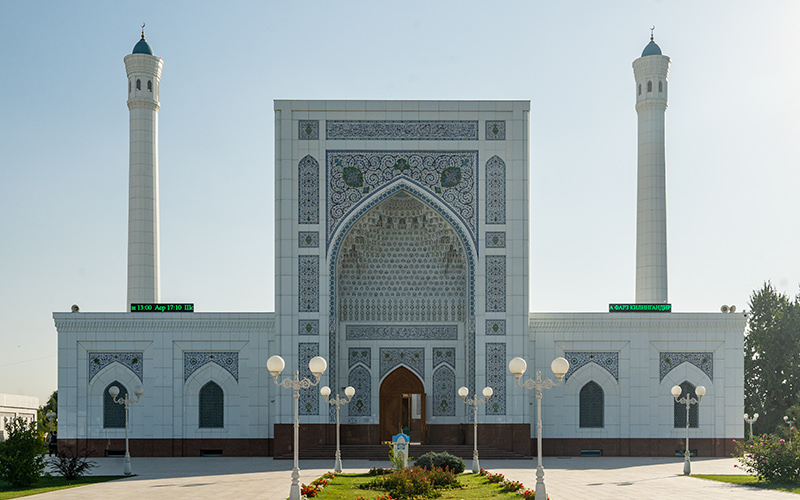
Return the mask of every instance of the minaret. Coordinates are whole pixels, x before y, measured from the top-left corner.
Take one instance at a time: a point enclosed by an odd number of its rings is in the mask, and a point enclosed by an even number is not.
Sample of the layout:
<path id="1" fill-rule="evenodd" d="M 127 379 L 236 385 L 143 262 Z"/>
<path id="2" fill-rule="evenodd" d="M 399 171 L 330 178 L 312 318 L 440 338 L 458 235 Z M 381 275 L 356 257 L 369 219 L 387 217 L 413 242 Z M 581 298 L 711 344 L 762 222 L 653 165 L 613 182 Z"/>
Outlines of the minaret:
<path id="1" fill-rule="evenodd" d="M 128 80 L 128 104 L 130 121 L 130 153 L 129 194 L 127 299 L 129 311 L 131 303 L 157 303 L 160 299 L 159 208 L 158 201 L 158 123 L 160 78 L 163 64 L 160 58 L 153 55 L 152 49 L 146 40 L 142 29 L 142 36 L 131 53 L 124 58 Z"/>
<path id="2" fill-rule="evenodd" d="M 638 117 L 638 178 L 636 268 L 636 303 L 668 303 L 666 211 L 665 113 L 668 99 L 668 76 L 670 57 L 662 55 L 660 47 L 654 42 L 651 30 L 651 39 L 639 58 L 633 62 L 636 85 L 636 109 Z"/>

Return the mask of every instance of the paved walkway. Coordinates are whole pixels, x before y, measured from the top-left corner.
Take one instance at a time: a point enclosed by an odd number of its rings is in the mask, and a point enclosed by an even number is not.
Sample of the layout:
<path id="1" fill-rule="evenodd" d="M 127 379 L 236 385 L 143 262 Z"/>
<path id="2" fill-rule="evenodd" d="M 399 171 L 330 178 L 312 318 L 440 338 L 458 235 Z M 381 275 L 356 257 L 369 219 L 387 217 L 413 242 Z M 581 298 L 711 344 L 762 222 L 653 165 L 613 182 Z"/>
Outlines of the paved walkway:
<path id="1" fill-rule="evenodd" d="M 26 497 L 45 500 L 110 499 L 119 500 L 232 499 L 243 500 L 258 499 L 281 500 L 288 498 L 291 475 L 292 461 L 267 458 L 134 458 L 131 463 L 135 476 L 120 480 Z M 681 476 L 683 465 L 681 458 L 613 457 L 585 457 L 557 458 L 549 457 L 544 460 L 545 480 L 549 497 L 553 500 L 654 499 L 682 499 L 697 498 L 705 500 L 798 499 L 797 495 L 738 486 Z M 481 461 L 482 468 L 503 474 L 508 478 L 520 481 L 532 490 L 535 484 L 536 460 L 487 461 Z M 692 472 L 698 474 L 737 474 L 733 459 L 699 459 L 692 461 Z M 328 461 L 300 461 L 301 482 L 308 483 L 333 467 L 332 459 Z M 95 458 L 99 466 L 91 471 L 93 475 L 120 475 L 123 467 L 122 458 Z M 344 460 L 344 472 L 363 472 L 372 467 L 390 465 L 382 462 Z"/>

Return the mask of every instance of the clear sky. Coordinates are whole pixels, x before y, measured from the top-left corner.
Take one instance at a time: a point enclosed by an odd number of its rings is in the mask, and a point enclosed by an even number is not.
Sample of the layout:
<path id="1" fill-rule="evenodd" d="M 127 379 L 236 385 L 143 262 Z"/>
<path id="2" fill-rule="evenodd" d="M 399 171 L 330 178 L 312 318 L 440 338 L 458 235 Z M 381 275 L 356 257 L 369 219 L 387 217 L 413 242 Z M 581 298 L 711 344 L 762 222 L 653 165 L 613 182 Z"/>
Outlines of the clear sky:
<path id="1" fill-rule="evenodd" d="M 126 294 L 128 137 L 127 82 L 122 58 L 132 50 L 144 21 L 147 39 L 164 64 L 159 122 L 162 302 L 193 302 L 198 311 L 272 311 L 274 302 L 273 165 L 273 99 L 523 99 L 531 101 L 531 220 L 531 311 L 605 311 L 609 302 L 633 302 L 635 280 L 636 120 L 632 61 L 640 56 L 654 24 L 656 41 L 672 60 L 667 117 L 669 296 L 675 311 L 717 311 L 723 303 L 745 309 L 751 292 L 769 279 L 779 290 L 796 295 L 800 281 L 800 232 L 796 223 L 800 190 L 799 1 L 485 1 L 323 2 L 153 1 L 119 2 L 2 0 L 0 4 L 0 166 L 0 393 L 35 395 L 44 400 L 57 386 L 57 337 L 51 314 L 76 304 L 90 312 L 125 310 Z"/>

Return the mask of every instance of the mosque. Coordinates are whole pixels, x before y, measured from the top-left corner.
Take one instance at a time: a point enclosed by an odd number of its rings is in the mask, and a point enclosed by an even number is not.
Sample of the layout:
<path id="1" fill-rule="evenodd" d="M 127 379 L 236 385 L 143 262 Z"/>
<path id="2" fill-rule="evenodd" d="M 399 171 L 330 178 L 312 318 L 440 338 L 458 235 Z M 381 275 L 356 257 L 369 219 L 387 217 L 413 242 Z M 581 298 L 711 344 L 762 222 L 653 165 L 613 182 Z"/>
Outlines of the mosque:
<path id="1" fill-rule="evenodd" d="M 131 452 L 136 456 L 279 456 L 290 450 L 295 408 L 293 392 L 277 385 L 266 366 L 267 359 L 278 354 L 287 362 L 283 378 L 297 370 L 310 379 L 309 360 L 321 355 L 328 363 L 319 385 L 299 391 L 300 450 L 330 443 L 336 413 L 318 391 L 323 384 L 343 395 L 346 385 L 355 388 L 354 398 L 341 409 L 343 444 L 375 446 L 406 427 L 415 443 L 456 446 L 470 441 L 471 413 L 456 392 L 463 385 L 474 395 L 489 385 L 494 394 L 479 410 L 479 439 L 495 448 L 529 456 L 535 450 L 536 392 L 521 388 L 508 369 L 510 358 L 522 356 L 533 370 L 553 379 L 550 362 L 564 356 L 570 364 L 562 383 L 545 393 L 541 403 L 545 455 L 670 456 L 683 453 L 687 412 L 669 393 L 678 384 L 686 395 L 702 384 L 708 392 L 689 414 L 693 452 L 700 456 L 729 456 L 732 439 L 743 437 L 743 313 L 684 313 L 672 311 L 667 292 L 665 128 L 670 60 L 652 39 L 633 63 L 635 108 L 638 116 L 638 181 L 635 303 L 613 304 L 603 313 L 529 313 L 529 170 L 529 101 L 383 101 L 275 100 L 275 312 L 220 313 L 195 311 L 193 305 L 160 303 L 158 163 L 159 90 L 163 63 L 143 36 L 125 58 L 130 134 L 127 309 L 123 312 L 54 312 L 58 335 L 59 445 L 90 450 L 93 455 L 115 455 L 125 448 L 125 408 L 108 393 L 111 387 L 129 395 Z"/>

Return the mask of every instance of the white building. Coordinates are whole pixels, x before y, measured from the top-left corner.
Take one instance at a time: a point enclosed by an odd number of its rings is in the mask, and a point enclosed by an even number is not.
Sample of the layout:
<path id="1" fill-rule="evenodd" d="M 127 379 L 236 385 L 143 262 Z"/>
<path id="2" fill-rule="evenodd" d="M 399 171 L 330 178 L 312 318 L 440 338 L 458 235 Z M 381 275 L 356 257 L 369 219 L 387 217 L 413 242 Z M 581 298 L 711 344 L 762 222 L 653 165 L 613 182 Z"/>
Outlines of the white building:
<path id="1" fill-rule="evenodd" d="M 11 420 L 17 418 L 21 418 L 28 422 L 37 422 L 37 412 L 40 405 L 38 397 L 21 395 L 4 394 L 0 394 L 0 441 L 5 440 L 6 436 L 5 426 Z"/>
<path id="2" fill-rule="evenodd" d="M 510 358 L 520 354 L 547 377 L 552 358 L 566 356 L 571 366 L 562 386 L 548 392 L 543 401 L 545 453 L 568 455 L 599 451 L 607 455 L 670 455 L 683 448 L 685 410 L 676 406 L 669 392 L 672 385 L 705 386 L 709 392 L 691 412 L 693 444 L 700 455 L 729 455 L 731 439 L 743 435 L 743 314 L 654 312 L 668 308 L 664 134 L 669 59 L 652 40 L 634 64 L 639 140 L 636 287 L 636 307 L 608 313 L 528 313 L 529 205 L 529 105 L 528 101 L 275 101 L 276 313 L 150 312 L 135 304 L 159 304 L 158 153 L 158 93 L 162 64 L 143 37 L 125 60 L 128 75 L 130 124 L 130 202 L 127 306 L 140 312 L 90 313 L 53 313 L 59 336 L 59 444 L 87 444 L 99 454 L 120 450 L 124 432 L 124 410 L 107 395 L 110 385 L 122 386 L 123 394 L 141 384 L 146 389 L 131 422 L 133 453 L 166 456 L 283 454 L 291 447 L 292 392 L 276 387 L 264 364 L 274 353 L 285 357 L 288 371 L 308 375 L 308 359 L 321 354 L 329 363 L 322 381 L 336 392 L 351 384 L 357 392 L 343 411 L 345 444 L 378 444 L 405 427 L 423 444 L 463 445 L 469 414 L 455 391 L 464 384 L 474 393 L 489 385 L 495 392 L 480 416 L 482 436 L 491 437 L 493 447 L 530 455 L 534 436 L 534 392 L 519 388 L 507 368 Z M 300 395 L 301 449 L 331 440 L 332 412 L 314 386 Z"/>

